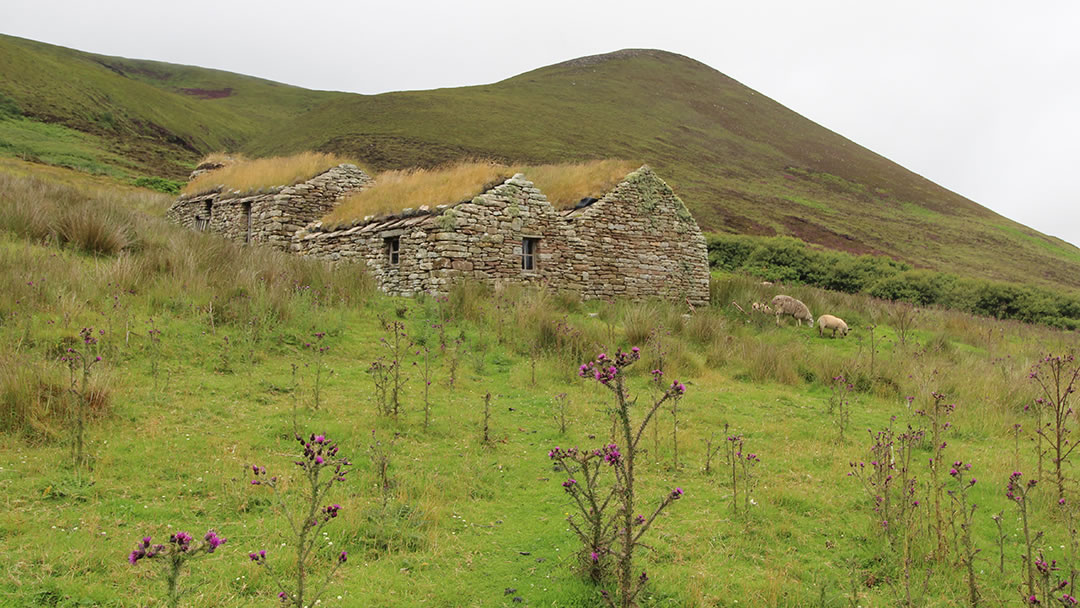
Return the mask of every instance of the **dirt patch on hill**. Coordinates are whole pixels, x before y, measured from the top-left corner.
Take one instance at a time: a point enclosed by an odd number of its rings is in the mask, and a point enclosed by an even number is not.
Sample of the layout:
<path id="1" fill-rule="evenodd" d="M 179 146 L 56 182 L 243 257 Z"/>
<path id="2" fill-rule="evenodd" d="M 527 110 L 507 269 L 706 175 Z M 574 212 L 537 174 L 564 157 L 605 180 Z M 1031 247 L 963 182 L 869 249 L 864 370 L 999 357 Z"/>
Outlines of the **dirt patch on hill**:
<path id="1" fill-rule="evenodd" d="M 825 227 L 795 216 L 782 216 L 781 221 L 790 234 L 806 242 L 820 245 L 830 249 L 839 250 L 858 255 L 866 254 L 881 255 L 886 253 L 863 243 L 851 236 L 835 232 Z"/>
<path id="2" fill-rule="evenodd" d="M 228 97 L 232 95 L 233 89 L 229 87 L 221 89 L 184 88 L 180 88 L 179 91 L 184 94 L 202 99 L 216 99 Z"/>

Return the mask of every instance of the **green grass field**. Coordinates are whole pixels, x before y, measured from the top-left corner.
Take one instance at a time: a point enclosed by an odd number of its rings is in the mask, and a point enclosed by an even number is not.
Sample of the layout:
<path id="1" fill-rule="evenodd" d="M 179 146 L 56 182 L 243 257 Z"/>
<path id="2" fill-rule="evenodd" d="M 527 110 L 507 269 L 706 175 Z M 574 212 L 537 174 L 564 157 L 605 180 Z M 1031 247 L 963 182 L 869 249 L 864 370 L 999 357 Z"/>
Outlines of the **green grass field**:
<path id="1" fill-rule="evenodd" d="M 266 489 L 250 485 L 250 464 L 264 465 L 290 488 L 298 482 L 292 426 L 337 438 L 355 469 L 327 500 L 343 507 L 317 551 L 315 578 L 325 573 L 340 549 L 350 552 L 320 606 L 514 606 L 602 606 L 598 588 L 581 577 L 577 543 L 564 520 L 572 506 L 547 455 L 552 446 L 594 448 L 610 441 L 610 393 L 576 375 L 577 366 L 600 351 L 640 344 L 646 359 L 630 370 L 629 383 L 643 404 L 649 399 L 648 371 L 659 365 L 688 386 L 678 412 L 679 467 L 674 466 L 673 415 L 665 410 L 646 432 L 639 467 L 639 504 L 652 505 L 677 485 L 686 492 L 655 524 L 636 563 L 652 579 L 641 606 L 892 606 L 903 593 L 903 567 L 876 525 L 869 496 L 848 473 L 850 461 L 869 461 L 867 430 L 928 424 L 913 411 L 926 408 L 935 389 L 956 404 L 943 457 L 973 463 L 977 584 L 985 605 L 1013 605 L 1020 600 L 1022 537 L 1017 508 L 1005 499 L 1005 483 L 1013 469 L 1036 475 L 1030 367 L 1041 354 L 1075 349 L 1076 334 L 936 310 L 923 311 L 902 345 L 892 304 L 797 286 L 788 290 L 818 315 L 829 311 L 847 320 L 853 331 L 845 340 L 820 339 L 815 331 L 745 315 L 729 304 L 767 300 L 777 289 L 740 276 L 714 276 L 712 306 L 685 318 L 683 309 L 660 302 L 579 303 L 565 295 L 515 290 L 492 294 L 465 284 L 447 298 L 396 299 L 379 295 L 358 268 L 327 269 L 321 265 L 182 231 L 158 219 L 169 197 L 104 189 L 90 181 L 75 186 L 0 173 L 0 530 L 0 606 L 163 606 L 164 585 L 154 562 L 129 565 L 127 555 L 141 537 L 215 529 L 229 541 L 212 556 L 192 562 L 182 581 L 184 606 L 277 605 L 276 586 L 246 555 L 263 548 L 277 566 L 291 549 L 288 526 L 276 516 Z M 404 321 L 412 338 L 436 347 L 430 429 L 423 430 L 423 384 L 410 364 L 399 419 L 378 416 L 368 366 L 384 353 L 380 318 Z M 71 402 L 62 355 L 84 326 L 103 331 L 92 379 L 99 393 L 88 435 L 92 469 L 79 474 L 70 464 Z M 947 557 L 930 557 L 932 512 L 924 505 L 912 527 L 914 592 L 919 606 L 967 606 L 965 577 L 953 545 L 957 528 L 946 526 Z M 87 253 L 86 241 L 37 231 L 32 209 L 59 215 L 83 205 L 112 208 L 129 244 L 114 252 Z M 1036 546 L 1063 569 L 1080 567 L 1065 515 L 1073 509 L 1076 466 L 1067 461 L 1069 509 L 1059 509 L 1045 458 L 1043 482 L 1033 493 L 1032 528 L 1045 533 Z M 726 433 L 738 433 L 760 458 L 750 509 L 734 511 L 722 456 L 704 474 L 705 440 L 722 443 Z M 840 373 L 852 380 L 850 421 L 843 440 L 828 407 L 830 378 Z M 369 452 L 373 430 L 383 442 L 397 434 L 389 471 L 392 482 L 385 507 Z M 315 332 L 327 332 L 319 410 L 313 409 L 313 356 L 304 346 Z M 923 441 L 914 460 L 920 499 L 929 506 L 927 459 L 932 445 Z M 491 444 L 481 443 L 484 394 L 492 393 Z M 991 514 L 1004 513 L 1004 573 L 998 571 L 997 533 Z M 569 395 L 569 428 L 558 432 L 554 397 Z M 437 323 L 457 356 L 455 385 L 448 386 L 452 355 L 440 351 Z M 1013 424 L 1024 425 L 1015 444 Z"/>

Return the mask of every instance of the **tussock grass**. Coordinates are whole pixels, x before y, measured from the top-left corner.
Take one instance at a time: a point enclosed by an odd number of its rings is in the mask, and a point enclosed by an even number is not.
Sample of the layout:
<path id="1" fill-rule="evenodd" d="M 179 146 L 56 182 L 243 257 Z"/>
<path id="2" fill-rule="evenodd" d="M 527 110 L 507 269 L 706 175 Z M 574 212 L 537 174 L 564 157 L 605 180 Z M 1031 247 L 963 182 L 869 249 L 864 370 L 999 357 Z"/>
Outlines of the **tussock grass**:
<path id="1" fill-rule="evenodd" d="M 356 162 L 334 154 L 314 152 L 304 152 L 292 156 L 263 158 L 245 161 L 239 160 L 220 169 L 199 175 L 184 187 L 183 194 L 196 194 L 210 191 L 222 185 L 227 189 L 248 192 L 263 188 L 292 185 L 309 179 L 339 164 Z"/>
<path id="2" fill-rule="evenodd" d="M 53 362 L 41 360 L 28 354 L 6 350 L 0 354 L 0 428 L 16 431 L 26 439 L 35 443 L 59 438 L 65 433 L 65 426 L 74 415 L 75 398 L 69 390 L 67 371 Z M 111 394 L 110 379 L 108 375 L 95 375 L 89 387 L 87 416 L 92 420 L 107 416 L 111 410 Z"/>
<path id="3" fill-rule="evenodd" d="M 470 199 L 515 173 L 522 173 L 540 189 L 557 208 L 571 207 L 585 196 L 600 196 L 609 191 L 629 173 L 641 165 L 627 161 L 608 159 L 565 164 L 554 164 L 530 166 L 501 164 L 489 161 L 472 160 L 431 169 L 418 168 L 386 171 L 375 176 L 375 185 L 349 196 L 322 221 L 329 227 L 339 227 L 361 220 L 367 216 L 397 213 L 406 208 L 456 203 Z"/>

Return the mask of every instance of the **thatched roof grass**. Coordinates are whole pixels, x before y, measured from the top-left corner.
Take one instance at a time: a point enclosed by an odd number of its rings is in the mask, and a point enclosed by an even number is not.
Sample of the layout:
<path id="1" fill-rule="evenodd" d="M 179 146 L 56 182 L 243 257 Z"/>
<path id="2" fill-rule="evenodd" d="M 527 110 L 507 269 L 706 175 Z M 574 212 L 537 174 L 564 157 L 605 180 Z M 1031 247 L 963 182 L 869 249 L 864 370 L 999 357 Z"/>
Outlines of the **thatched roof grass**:
<path id="1" fill-rule="evenodd" d="M 204 159 L 201 164 L 217 159 L 227 160 L 224 167 L 203 174 L 190 181 L 181 192 L 184 194 L 197 194 L 210 191 L 222 186 L 226 189 L 239 191 L 243 193 L 252 192 L 262 188 L 293 185 L 307 180 L 339 164 L 356 162 L 333 154 L 313 152 L 304 152 L 292 156 L 264 158 L 250 160 L 222 155 L 213 154 Z"/>
<path id="2" fill-rule="evenodd" d="M 584 197 L 598 197 L 608 192 L 630 173 L 640 167 L 641 163 L 615 159 L 606 159 L 567 164 L 528 166 L 519 168 L 514 171 L 522 173 L 544 193 L 553 205 L 561 209 L 572 207 Z"/>
<path id="3" fill-rule="evenodd" d="M 360 192 L 350 195 L 322 220 L 326 228 L 337 228 L 356 223 L 366 217 L 398 213 L 407 208 L 452 204 L 471 199 L 516 173 L 523 173 L 559 208 L 571 207 L 584 197 L 602 195 L 610 190 L 629 173 L 638 168 L 640 164 L 619 160 L 597 160 L 578 163 L 528 166 L 522 165 L 511 166 L 482 161 L 467 161 L 433 169 L 412 169 L 387 171 L 376 175 L 374 185 Z"/>

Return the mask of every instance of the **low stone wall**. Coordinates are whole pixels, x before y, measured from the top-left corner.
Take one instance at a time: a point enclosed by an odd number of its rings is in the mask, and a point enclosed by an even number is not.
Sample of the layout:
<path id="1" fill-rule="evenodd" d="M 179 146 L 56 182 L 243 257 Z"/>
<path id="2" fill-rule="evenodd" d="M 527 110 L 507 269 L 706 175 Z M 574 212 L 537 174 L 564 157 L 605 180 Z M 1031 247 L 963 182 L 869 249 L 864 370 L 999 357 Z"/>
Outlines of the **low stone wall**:
<path id="1" fill-rule="evenodd" d="M 454 280 L 469 279 L 497 286 L 510 283 L 534 284 L 575 291 L 587 299 L 663 297 L 707 304 L 709 275 L 705 239 L 682 201 L 647 167 L 630 175 L 598 202 L 570 213 L 557 210 L 533 184 L 519 174 L 467 202 L 430 209 L 423 207 L 390 217 L 377 218 L 349 229 L 326 231 L 316 222 L 293 236 L 291 248 L 295 253 L 326 260 L 364 262 L 385 292 L 396 295 L 445 294 Z M 534 270 L 522 269 L 522 247 L 525 238 L 535 239 L 537 254 Z M 397 239 L 398 263 L 390 263 L 390 243 Z"/>
<path id="2" fill-rule="evenodd" d="M 235 241 L 267 244 L 280 249 L 288 249 L 293 235 L 303 227 L 329 213 L 346 194 L 361 190 L 371 183 L 371 178 L 355 165 L 344 164 L 332 168 L 311 179 L 299 184 L 248 194 L 220 190 L 191 196 L 181 196 L 167 213 L 167 218 L 188 228 L 208 230 Z"/>

